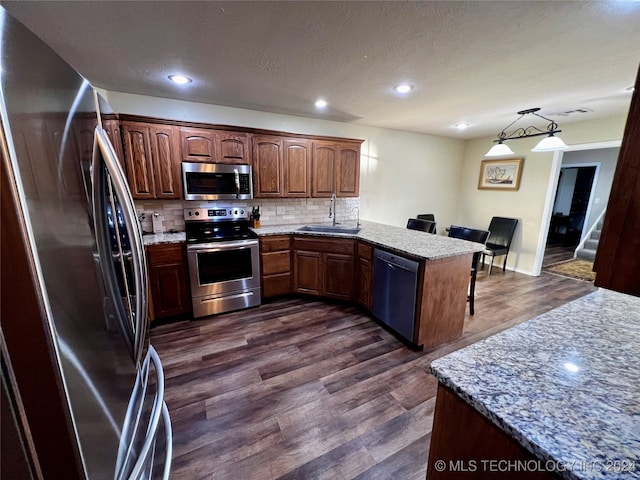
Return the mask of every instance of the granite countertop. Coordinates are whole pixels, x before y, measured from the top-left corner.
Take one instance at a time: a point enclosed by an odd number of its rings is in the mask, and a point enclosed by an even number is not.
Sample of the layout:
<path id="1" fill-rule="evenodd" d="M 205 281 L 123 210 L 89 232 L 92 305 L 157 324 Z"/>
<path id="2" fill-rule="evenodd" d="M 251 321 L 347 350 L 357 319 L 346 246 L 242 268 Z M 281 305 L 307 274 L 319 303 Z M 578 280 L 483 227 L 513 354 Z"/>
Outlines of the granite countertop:
<path id="1" fill-rule="evenodd" d="M 366 221 L 361 221 L 361 229 L 357 234 L 331 233 L 299 231 L 303 224 L 297 225 L 268 226 L 252 229 L 260 237 L 274 235 L 283 235 L 290 234 L 333 237 L 338 238 L 354 238 L 364 240 L 374 245 L 402 254 L 406 254 L 425 259 L 434 259 L 443 258 L 482 251 L 484 247 L 480 244 L 404 228 Z M 143 242 L 144 246 L 166 243 L 173 243 L 184 242 L 186 238 L 184 231 L 176 233 L 150 234 L 143 235 Z M 346 222 L 340 226 L 355 226 L 355 222 Z"/>
<path id="2" fill-rule="evenodd" d="M 170 243 L 177 243 L 186 241 L 186 236 L 185 232 L 177 232 L 175 233 L 149 234 L 143 235 L 143 244 L 146 246 L 159 244 Z"/>
<path id="3" fill-rule="evenodd" d="M 510 329 L 434 361 L 431 366 L 432 373 L 445 385 L 451 388 L 464 400 L 541 460 L 558 463 L 560 476 L 571 479 L 640 479 L 640 298 L 602 289 Z"/>
<path id="4" fill-rule="evenodd" d="M 322 236 L 346 238 L 356 238 L 401 254 L 406 254 L 425 259 L 437 259 L 483 251 L 484 246 L 480 244 L 414 230 L 367 221 L 361 221 L 361 229 L 357 234 L 329 233 L 298 231 L 303 225 L 269 226 L 253 229 L 259 236 L 280 235 L 288 234 Z M 355 222 L 346 222 L 340 226 L 355 226 Z"/>

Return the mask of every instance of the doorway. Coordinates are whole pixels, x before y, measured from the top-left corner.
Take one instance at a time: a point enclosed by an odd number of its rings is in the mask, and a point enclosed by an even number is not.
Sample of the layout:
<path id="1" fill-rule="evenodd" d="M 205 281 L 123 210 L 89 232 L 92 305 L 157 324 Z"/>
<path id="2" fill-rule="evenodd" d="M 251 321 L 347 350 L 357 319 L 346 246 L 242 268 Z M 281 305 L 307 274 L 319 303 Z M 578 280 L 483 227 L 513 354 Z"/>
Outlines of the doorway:
<path id="1" fill-rule="evenodd" d="M 580 166 L 571 165 L 561 167 L 557 185 L 556 192 L 544 255 L 543 267 L 573 258 L 574 252 L 582 237 L 584 228 L 588 228 L 585 224 L 588 214 L 589 207 L 598 165 Z"/>
<path id="2" fill-rule="evenodd" d="M 534 275 L 539 275 L 543 265 L 563 261 L 561 257 L 552 258 L 554 253 L 564 256 L 566 260 L 573 258 L 573 251 L 567 256 L 568 248 L 558 249 L 565 251 L 555 252 L 547 250 L 547 242 L 551 229 L 552 218 L 555 211 L 555 202 L 561 169 L 567 167 L 596 167 L 596 171 L 589 200 L 581 235 L 586 236 L 592 227 L 604 213 L 610 191 L 619 152 L 621 140 L 570 145 L 566 151 L 558 151 L 554 153 L 553 162 L 547 188 L 547 195 L 538 240 L 534 265 Z"/>

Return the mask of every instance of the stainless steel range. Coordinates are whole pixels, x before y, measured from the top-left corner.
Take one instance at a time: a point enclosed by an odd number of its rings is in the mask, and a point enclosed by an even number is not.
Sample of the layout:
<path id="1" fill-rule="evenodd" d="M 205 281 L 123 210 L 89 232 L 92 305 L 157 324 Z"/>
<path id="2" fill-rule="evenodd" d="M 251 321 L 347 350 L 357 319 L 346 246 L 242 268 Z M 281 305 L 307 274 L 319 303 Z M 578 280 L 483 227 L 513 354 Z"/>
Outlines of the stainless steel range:
<path id="1" fill-rule="evenodd" d="M 260 284 L 259 243 L 256 235 L 249 227 L 249 215 L 245 208 L 212 205 L 204 208 L 185 209 L 184 214 L 187 244 L 187 249 L 194 318 L 260 305 Z"/>

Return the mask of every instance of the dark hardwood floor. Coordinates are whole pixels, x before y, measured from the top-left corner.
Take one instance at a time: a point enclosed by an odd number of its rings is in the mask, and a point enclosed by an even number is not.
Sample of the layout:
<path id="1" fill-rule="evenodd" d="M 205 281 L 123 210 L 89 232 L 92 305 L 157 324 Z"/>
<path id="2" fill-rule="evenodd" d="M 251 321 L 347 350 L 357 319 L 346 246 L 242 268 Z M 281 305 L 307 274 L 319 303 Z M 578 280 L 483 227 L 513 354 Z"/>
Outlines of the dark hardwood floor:
<path id="1" fill-rule="evenodd" d="M 562 243 L 550 243 L 546 245 L 543 260 L 543 268 L 556 263 L 572 259 L 573 257 L 576 246 L 569 246 Z"/>
<path id="2" fill-rule="evenodd" d="M 163 361 L 166 379 L 166 397 L 174 429 L 174 455 L 171 478 L 176 479 L 421 479 L 425 477 L 437 382 L 427 371 L 431 361 L 595 290 L 591 283 L 544 273 L 538 278 L 496 269 L 490 277 L 483 271 L 478 274 L 475 317 L 467 316 L 462 338 L 427 352 L 413 352 L 358 307 L 310 299 L 292 298 L 270 302 L 259 307 L 204 319 L 160 325 L 151 329 L 151 339 Z"/>

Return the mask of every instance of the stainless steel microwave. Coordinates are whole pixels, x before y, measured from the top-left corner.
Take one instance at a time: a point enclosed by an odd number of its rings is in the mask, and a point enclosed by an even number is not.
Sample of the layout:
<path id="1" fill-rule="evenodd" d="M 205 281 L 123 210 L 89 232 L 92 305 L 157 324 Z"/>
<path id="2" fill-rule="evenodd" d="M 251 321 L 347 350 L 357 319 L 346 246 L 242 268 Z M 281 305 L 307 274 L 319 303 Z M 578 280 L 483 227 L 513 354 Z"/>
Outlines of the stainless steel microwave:
<path id="1" fill-rule="evenodd" d="M 237 199 L 244 200 L 253 198 L 252 177 L 251 165 L 240 165 L 182 162 L 183 187 L 185 200 L 224 200 Z"/>

